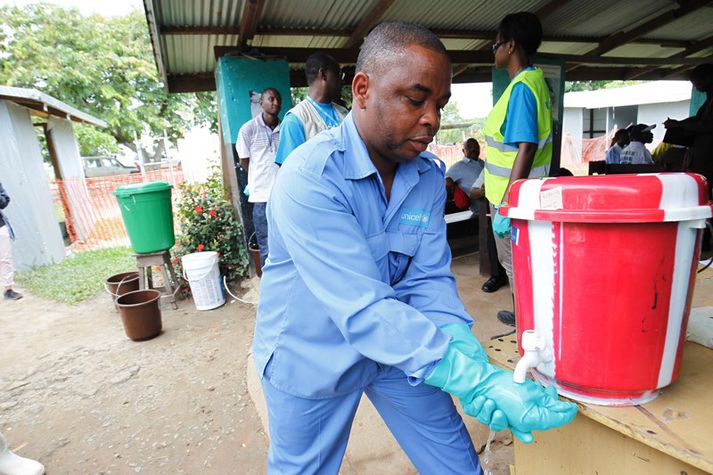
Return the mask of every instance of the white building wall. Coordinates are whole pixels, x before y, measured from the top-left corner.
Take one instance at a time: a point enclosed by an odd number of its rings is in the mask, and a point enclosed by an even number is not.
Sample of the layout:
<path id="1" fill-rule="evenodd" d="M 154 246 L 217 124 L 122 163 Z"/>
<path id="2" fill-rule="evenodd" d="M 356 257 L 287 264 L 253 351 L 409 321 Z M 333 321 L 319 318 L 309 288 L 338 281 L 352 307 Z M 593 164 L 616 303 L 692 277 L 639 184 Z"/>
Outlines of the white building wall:
<path id="1" fill-rule="evenodd" d="M 0 178 L 11 199 L 9 206 L 4 210 L 13 226 L 16 236 L 12 246 L 14 264 L 18 270 L 26 270 L 32 267 L 61 261 L 65 255 L 64 246 L 42 162 L 39 142 L 33 128 L 30 115 L 26 108 L 7 101 L 0 100 Z"/>
<path id="2" fill-rule="evenodd" d="M 563 116 L 562 147 L 563 167 L 564 165 L 564 159 L 573 153 L 574 155 L 575 163 L 581 163 L 582 157 L 583 112 L 583 108 L 565 108 Z M 573 146 L 570 154 L 568 142 Z M 568 135 L 571 139 L 571 143 L 568 139 Z"/>
<path id="3" fill-rule="evenodd" d="M 638 123 L 650 124 L 656 124 L 656 128 L 652 130 L 654 136 L 653 143 L 649 146 L 652 148 L 662 141 L 665 134 L 665 129 L 662 124 L 667 118 L 679 119 L 684 119 L 689 116 L 690 100 L 685 101 L 665 103 L 640 105 L 638 111 Z"/>

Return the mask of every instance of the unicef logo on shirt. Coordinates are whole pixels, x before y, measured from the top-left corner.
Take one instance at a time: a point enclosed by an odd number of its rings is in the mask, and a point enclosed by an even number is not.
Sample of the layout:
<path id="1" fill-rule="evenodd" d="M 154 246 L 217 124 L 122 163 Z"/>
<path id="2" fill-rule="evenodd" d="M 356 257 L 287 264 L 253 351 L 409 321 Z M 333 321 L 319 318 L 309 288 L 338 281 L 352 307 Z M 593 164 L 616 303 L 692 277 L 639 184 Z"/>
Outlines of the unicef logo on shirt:
<path id="1" fill-rule="evenodd" d="M 427 227 L 430 219 L 430 214 L 429 210 L 423 209 L 407 208 L 403 208 L 402 213 L 400 219 L 400 223 L 413 226 L 423 227 Z"/>

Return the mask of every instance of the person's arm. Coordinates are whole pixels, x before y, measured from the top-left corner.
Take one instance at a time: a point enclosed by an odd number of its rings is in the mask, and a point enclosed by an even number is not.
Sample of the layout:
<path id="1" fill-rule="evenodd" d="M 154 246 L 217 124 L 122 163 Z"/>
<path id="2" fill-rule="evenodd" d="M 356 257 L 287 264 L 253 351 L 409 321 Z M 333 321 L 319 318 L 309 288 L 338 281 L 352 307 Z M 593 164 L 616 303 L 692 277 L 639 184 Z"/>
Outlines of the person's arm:
<path id="1" fill-rule="evenodd" d="M 537 148 L 537 143 L 521 142 L 518 145 L 518 151 L 511 173 L 510 178 L 503 197 L 503 202 L 507 202 L 511 185 L 517 180 L 527 178 L 531 170 Z"/>
<path id="2" fill-rule="evenodd" d="M 506 128 L 503 141 L 507 144 L 517 147 L 518 151 L 511 171 L 510 178 L 503 197 L 503 202 L 507 201 L 511 185 L 517 180 L 528 177 L 533 163 L 538 144 L 537 103 L 533 93 L 524 83 L 518 83 L 513 89 L 508 106 Z"/>
<path id="3" fill-rule="evenodd" d="M 238 134 L 238 139 L 236 145 L 236 151 L 239 158 L 239 163 L 242 168 L 248 173 L 249 165 L 250 149 L 249 144 L 252 139 L 249 135 L 248 122 L 246 124 L 242 126 Z"/>
<path id="4" fill-rule="evenodd" d="M 292 151 L 296 149 L 300 145 L 306 142 L 306 138 L 304 128 L 302 124 L 294 114 L 287 113 L 280 125 L 279 141 L 275 156 L 275 163 L 280 166 L 282 165 Z"/>
<path id="5" fill-rule="evenodd" d="M 453 192 L 453 188 L 455 184 L 451 177 L 445 177 L 445 188 L 447 193 L 449 194 Z"/>
<path id="6" fill-rule="evenodd" d="M 5 209 L 8 205 L 10 202 L 10 198 L 3 186 L 0 183 L 0 209 Z"/>
<path id="7" fill-rule="evenodd" d="M 485 175 L 483 170 L 481 172 L 476 180 L 473 184 L 469 195 L 472 200 L 480 199 L 485 197 L 484 180 Z"/>
<path id="8" fill-rule="evenodd" d="M 450 337 L 439 329 L 437 325 L 412 306 L 398 300 L 396 293 L 390 285 L 381 280 L 381 273 L 373 256 L 383 257 L 388 250 L 387 236 L 383 233 L 367 238 L 357 220 L 339 185 L 328 176 L 315 174 L 305 170 L 299 170 L 282 177 L 271 196 L 270 207 L 275 228 L 271 235 L 277 245 L 287 250 L 300 277 L 351 346 L 364 356 L 377 362 L 399 368 L 408 376 L 421 379 L 445 353 Z M 310 309 L 304 309 L 307 317 Z"/>

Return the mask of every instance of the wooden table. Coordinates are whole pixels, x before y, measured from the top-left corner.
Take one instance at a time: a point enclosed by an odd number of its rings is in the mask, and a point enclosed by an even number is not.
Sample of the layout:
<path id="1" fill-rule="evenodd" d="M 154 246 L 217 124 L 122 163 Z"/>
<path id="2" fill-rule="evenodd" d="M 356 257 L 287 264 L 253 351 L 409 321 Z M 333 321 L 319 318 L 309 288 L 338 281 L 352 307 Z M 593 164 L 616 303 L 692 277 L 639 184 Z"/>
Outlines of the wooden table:
<path id="1" fill-rule="evenodd" d="M 515 441 L 515 475 L 571 474 L 660 474 L 693 475 L 713 473 L 713 350 L 688 341 L 685 345 L 681 371 L 677 382 L 664 389 L 656 399 L 641 406 L 615 408 L 579 403 L 579 414 L 571 424 L 561 428 L 535 434 L 535 443 L 528 445 Z M 519 357 L 513 336 L 489 341 L 485 346 L 494 363 L 512 370 Z"/>

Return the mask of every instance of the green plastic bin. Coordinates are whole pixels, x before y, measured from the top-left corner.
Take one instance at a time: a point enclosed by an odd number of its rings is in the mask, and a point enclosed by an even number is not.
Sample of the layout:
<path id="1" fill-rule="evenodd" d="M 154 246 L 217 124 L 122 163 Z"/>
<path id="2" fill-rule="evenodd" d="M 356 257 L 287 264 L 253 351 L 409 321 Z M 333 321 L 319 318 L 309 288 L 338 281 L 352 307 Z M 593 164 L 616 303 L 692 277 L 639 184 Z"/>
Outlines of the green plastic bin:
<path id="1" fill-rule="evenodd" d="M 124 185 L 116 188 L 114 192 L 120 207 L 124 224 L 132 246 L 136 253 L 147 253 L 158 252 L 170 249 L 175 243 L 171 197 L 172 185 L 160 181 Z"/>

